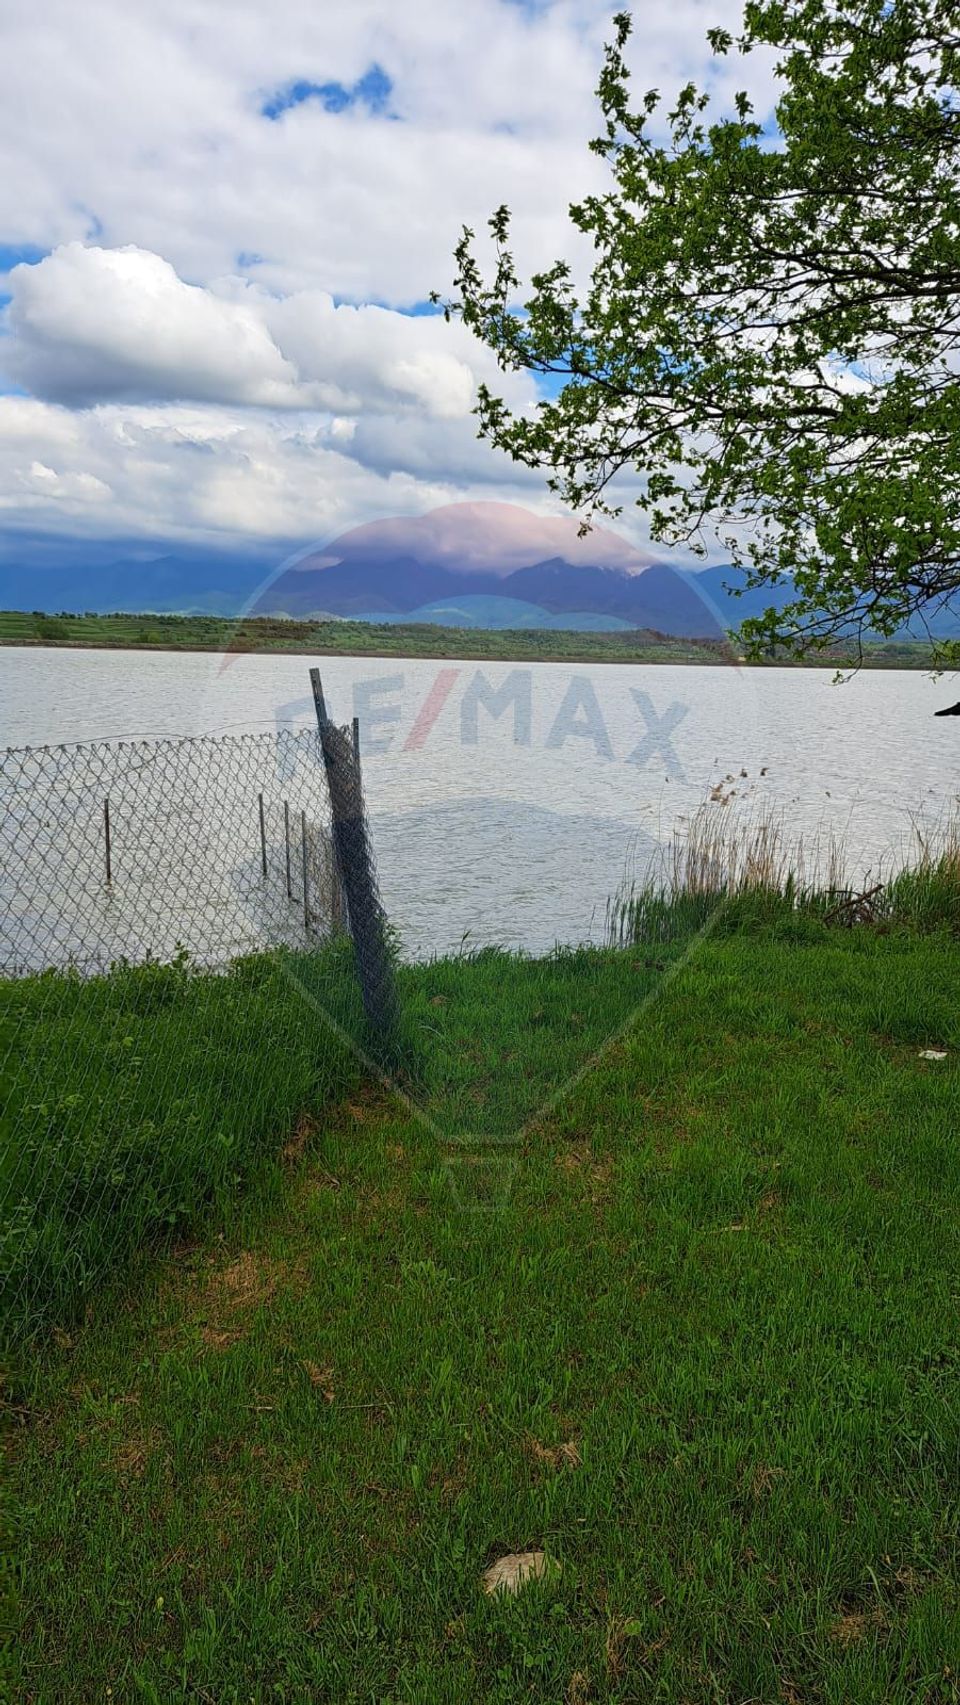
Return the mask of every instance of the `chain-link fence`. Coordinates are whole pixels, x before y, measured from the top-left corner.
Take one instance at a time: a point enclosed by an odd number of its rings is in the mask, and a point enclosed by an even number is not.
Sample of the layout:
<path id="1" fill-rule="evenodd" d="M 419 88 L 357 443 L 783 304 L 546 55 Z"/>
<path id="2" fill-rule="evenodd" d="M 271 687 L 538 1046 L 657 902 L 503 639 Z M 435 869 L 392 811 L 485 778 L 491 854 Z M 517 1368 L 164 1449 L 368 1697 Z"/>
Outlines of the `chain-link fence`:
<path id="1" fill-rule="evenodd" d="M 358 1069 L 354 1042 L 389 1029 L 394 1017 L 392 970 L 365 818 L 357 752 L 349 732 L 322 720 L 321 731 L 13 750 L 0 754 L 0 1284 L 5 1334 L 68 1319 L 109 1263 L 156 1230 L 186 1222 L 209 1198 L 231 1190 L 245 1172 L 348 1084 Z"/>
<path id="2" fill-rule="evenodd" d="M 9 976 L 72 965 L 86 976 L 121 960 L 136 963 L 184 952 L 198 965 L 217 966 L 267 945 L 307 949 L 327 937 L 341 918 L 331 842 L 329 797 L 315 731 L 268 735 L 50 747 L 0 753 L 0 975 Z"/>

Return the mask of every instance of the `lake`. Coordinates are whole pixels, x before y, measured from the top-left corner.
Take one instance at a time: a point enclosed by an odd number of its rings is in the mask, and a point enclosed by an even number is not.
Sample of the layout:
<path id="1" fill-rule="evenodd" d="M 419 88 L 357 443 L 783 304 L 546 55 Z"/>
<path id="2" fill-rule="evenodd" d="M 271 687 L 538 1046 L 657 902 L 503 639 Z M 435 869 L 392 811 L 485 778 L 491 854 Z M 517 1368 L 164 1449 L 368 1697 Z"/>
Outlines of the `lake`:
<path id="1" fill-rule="evenodd" d="M 913 820 L 933 827 L 957 799 L 960 725 L 932 714 L 955 697 L 955 684 L 910 671 L 866 671 L 838 687 L 827 670 L 503 663 L 325 657 L 318 660 L 330 712 L 340 722 L 360 718 L 365 784 L 385 905 L 410 957 L 493 941 L 540 952 L 555 943 L 602 939 L 607 901 L 631 869 L 641 874 L 713 790 L 716 810 L 750 816 L 779 812 L 791 836 L 835 833 L 843 838 L 854 873 L 864 878 L 904 848 Z M 308 728 L 314 723 L 306 657 L 7 648 L 0 650 L 0 724 L 4 746 L 15 747 Z"/>

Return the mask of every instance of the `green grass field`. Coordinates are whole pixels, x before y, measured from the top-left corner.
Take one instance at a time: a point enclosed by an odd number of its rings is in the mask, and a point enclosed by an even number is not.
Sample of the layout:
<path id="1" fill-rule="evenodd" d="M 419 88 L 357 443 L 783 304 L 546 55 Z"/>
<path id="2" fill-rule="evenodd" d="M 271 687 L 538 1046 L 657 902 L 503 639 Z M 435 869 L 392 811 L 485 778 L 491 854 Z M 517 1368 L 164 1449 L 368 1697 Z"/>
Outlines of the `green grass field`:
<path id="1" fill-rule="evenodd" d="M 478 659 L 520 661 L 620 662 L 727 665 L 744 662 L 735 649 L 720 639 L 675 638 L 643 629 L 603 633 L 543 630 L 489 630 L 442 627 L 424 624 L 380 625 L 348 620 L 304 621 L 274 617 L 228 618 L 155 614 L 79 615 L 0 611 L 0 645 L 29 645 L 177 649 L 389 657 Z M 810 663 L 835 669 L 849 666 L 931 669 L 934 660 L 931 645 L 918 641 L 890 641 L 867 644 L 861 658 L 839 646 L 828 650 Z M 794 660 L 780 657 L 769 661 L 788 664 Z"/>
<path id="2" fill-rule="evenodd" d="M 734 653 L 720 640 L 676 639 L 643 630 L 599 633 L 448 628 L 425 624 L 381 625 L 349 620 L 298 620 L 270 617 L 231 619 L 209 616 L 141 615 L 45 615 L 22 612 L 0 612 L 0 644 L 189 649 L 241 652 L 287 652 L 296 654 L 559 661 L 670 662 L 731 663 Z"/>
<path id="3" fill-rule="evenodd" d="M 208 1003 L 223 1000 L 207 1080 L 199 1045 L 189 1067 L 203 1129 L 242 1130 L 248 1186 L 217 1197 L 164 1254 L 144 1255 L 94 1292 L 87 1321 L 68 1315 L 22 1360 L 7 1396 L 22 1611 L 9 1696 L 27 1701 L 403 1702 L 407 1705 L 660 1701 L 675 1705 L 871 1705 L 960 1699 L 958 1551 L 960 1156 L 960 948 L 951 936 L 827 929 L 814 921 L 666 946 L 525 962 L 492 954 L 401 971 L 412 1066 L 400 1097 L 369 1081 L 311 1080 L 307 1054 L 287 1077 L 266 1062 L 262 1095 L 245 1060 L 252 1039 L 229 979 L 202 979 Z M 514 1598 L 484 1596 L 480 1572 L 500 1554 L 543 1547 L 559 1567 Z M 48 1045 L 62 1097 L 76 1088 L 54 1038 L 59 992 L 54 978 L 31 1030 L 35 1063 Z M 88 1038 L 116 1034 L 109 1007 L 134 997 L 106 984 Z M 183 1149 L 197 1196 L 202 1142 Z M 240 1073 L 217 1114 L 232 1056 Z M 292 1049 L 288 1010 L 273 1018 Z"/>

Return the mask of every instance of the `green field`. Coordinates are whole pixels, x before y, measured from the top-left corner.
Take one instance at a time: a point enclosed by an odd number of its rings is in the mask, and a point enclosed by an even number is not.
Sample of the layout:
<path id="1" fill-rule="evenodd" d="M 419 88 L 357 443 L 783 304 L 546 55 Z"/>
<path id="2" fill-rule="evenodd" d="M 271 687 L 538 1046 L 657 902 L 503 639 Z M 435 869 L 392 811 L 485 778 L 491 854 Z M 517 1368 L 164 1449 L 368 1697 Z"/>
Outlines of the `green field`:
<path id="1" fill-rule="evenodd" d="M 727 665 L 744 661 L 735 647 L 719 639 L 675 638 L 643 629 L 606 633 L 448 628 L 423 624 L 379 625 L 350 620 L 304 621 L 272 617 L 229 619 L 211 616 L 141 615 L 71 615 L 0 611 L 0 645 L 28 645 L 174 649 L 388 657 L 480 659 L 518 661 L 622 662 Z M 931 668 L 933 657 L 931 646 L 918 640 L 869 643 L 860 658 L 842 648 L 833 648 L 808 661 L 808 666 L 849 667 Z M 793 660 L 780 658 L 767 660 L 784 664 Z"/>
<path id="2" fill-rule="evenodd" d="M 163 1174 L 174 1245 L 116 1270 L 78 1315 L 69 1264 L 58 1276 L 62 1306 L 7 1386 L 22 1609 L 9 1696 L 30 1701 L 296 1701 L 588 1705 L 595 1701 L 863 1705 L 958 1700 L 958 1257 L 960 1253 L 960 951 L 954 934 L 839 929 L 786 913 L 745 915 L 701 940 L 524 961 L 492 953 L 400 970 L 407 1059 L 398 1095 L 332 1053 L 293 980 L 262 966 L 167 994 L 158 972 L 117 974 L 96 987 L 53 977 L 5 988 L 7 1022 L 62 1111 L 45 1124 L 32 1177 L 54 1163 L 60 1117 L 79 1165 L 89 1136 L 139 1132 L 186 1083 L 197 1115 L 188 1140 L 174 1113 L 141 1149 L 141 1179 Z M 558 1566 L 514 1598 L 484 1596 L 480 1574 L 500 1554 L 541 1547 Z M 51 1231 L 46 1272 L 88 1225 L 108 1225 L 109 1194 L 89 1175 L 73 1221 Z M 129 1205 L 124 1236 L 148 1245 L 153 1201 Z M 197 1218 L 210 1155 L 212 1205 Z M 226 1169 L 216 1137 L 235 1139 Z"/>

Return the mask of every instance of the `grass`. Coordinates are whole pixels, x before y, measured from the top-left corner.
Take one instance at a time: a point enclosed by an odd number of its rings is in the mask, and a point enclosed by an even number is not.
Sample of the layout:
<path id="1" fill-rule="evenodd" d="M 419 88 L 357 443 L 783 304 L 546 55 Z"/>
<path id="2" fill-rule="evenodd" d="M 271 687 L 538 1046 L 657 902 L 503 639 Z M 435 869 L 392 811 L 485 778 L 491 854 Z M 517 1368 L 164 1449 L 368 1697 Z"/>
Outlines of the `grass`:
<path id="1" fill-rule="evenodd" d="M 385 657 L 479 659 L 521 661 L 617 662 L 729 665 L 745 661 L 727 640 L 716 638 L 681 638 L 643 629 L 599 633 L 528 629 L 494 631 L 423 624 L 381 625 L 352 620 L 298 620 L 280 617 L 231 618 L 164 614 L 85 614 L 0 611 L 0 645 L 24 645 L 212 650 L 249 653 L 277 652 Z M 861 657 L 854 649 L 835 646 L 810 657 L 805 666 L 837 668 L 874 667 L 931 669 L 935 662 L 933 646 L 921 641 L 879 641 L 866 644 Z M 800 666 L 794 658 L 776 656 L 764 661 L 782 666 Z"/>
<path id="2" fill-rule="evenodd" d="M 0 1251 L 3 1338 L 14 1348 L 41 1330 L 72 1328 L 95 1282 L 110 1268 L 129 1261 L 148 1239 L 176 1233 L 211 1203 L 222 1213 L 237 1190 L 307 1123 L 341 1100 L 363 1077 L 354 1042 L 375 1068 L 377 1051 L 364 1024 L 348 942 L 342 940 L 317 955 L 281 952 L 239 960 L 224 975 L 197 972 L 182 955 L 171 965 L 119 966 L 105 977 L 52 974 L 0 982 L 0 1077 L 5 1111 L 0 1122 L 0 1193 L 6 1201 Z M 384 1061 L 440 1142 L 509 1137 L 558 1087 L 558 1049 L 567 1076 L 588 1060 L 644 996 L 651 976 L 643 962 L 617 952 L 565 951 L 537 960 L 486 951 L 399 972 L 403 1023 Z M 497 986 L 502 1022 L 489 1026 L 493 985 Z"/>
<path id="3" fill-rule="evenodd" d="M 131 1256 L 149 1236 L 185 1224 L 210 1202 L 222 1201 L 290 1132 L 300 1112 L 345 1094 L 358 1077 L 357 1057 L 312 1010 L 303 990 L 333 1007 L 356 1033 L 360 1027 L 352 981 L 340 946 L 323 955 L 298 960 L 282 954 L 238 961 L 226 975 L 195 974 L 182 956 L 172 965 L 121 966 L 105 977 L 90 979 L 54 973 L 0 983 L 0 1192 L 7 1206 L 0 1235 L 0 1302 L 7 1341 L 51 1323 L 69 1326 L 98 1275 Z"/>
<path id="4" fill-rule="evenodd" d="M 256 1189 L 229 1196 L 175 1247 L 97 1292 L 87 1324 L 62 1328 L 23 1365 L 10 1396 L 23 1614 L 10 1695 L 29 1701 L 371 1701 L 410 1705 L 628 1702 L 866 1705 L 959 1699 L 957 1268 L 960 1245 L 958 944 L 949 933 L 843 931 L 811 919 L 792 941 L 765 927 L 663 946 L 525 962 L 492 953 L 402 971 L 402 996 L 418 1064 L 400 1098 L 369 1084 L 315 1099 L 305 1074 L 260 1133 Z M 560 1568 L 513 1599 L 484 1597 L 479 1574 L 499 1554 L 544 1546 Z M 234 1008 L 211 1072 L 210 1118 L 224 1080 Z M 556 1092 L 611 1031 L 618 1039 L 556 1100 Z"/>

